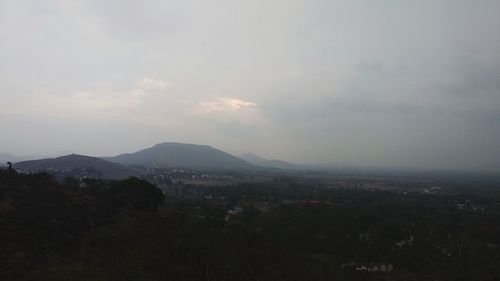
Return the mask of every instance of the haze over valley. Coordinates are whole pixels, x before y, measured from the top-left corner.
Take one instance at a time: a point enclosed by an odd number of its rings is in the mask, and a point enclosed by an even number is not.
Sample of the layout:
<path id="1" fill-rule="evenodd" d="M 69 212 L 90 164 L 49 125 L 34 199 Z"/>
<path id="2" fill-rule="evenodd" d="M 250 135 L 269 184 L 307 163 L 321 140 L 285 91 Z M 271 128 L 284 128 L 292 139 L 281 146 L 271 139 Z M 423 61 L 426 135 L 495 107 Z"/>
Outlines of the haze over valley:
<path id="1" fill-rule="evenodd" d="M 500 281 L 500 0 L 377 0 L 216 0 L 208 1 L 178 0 L 0 0 L 0 281 L 123 281 L 128 280 L 173 281 Z"/>

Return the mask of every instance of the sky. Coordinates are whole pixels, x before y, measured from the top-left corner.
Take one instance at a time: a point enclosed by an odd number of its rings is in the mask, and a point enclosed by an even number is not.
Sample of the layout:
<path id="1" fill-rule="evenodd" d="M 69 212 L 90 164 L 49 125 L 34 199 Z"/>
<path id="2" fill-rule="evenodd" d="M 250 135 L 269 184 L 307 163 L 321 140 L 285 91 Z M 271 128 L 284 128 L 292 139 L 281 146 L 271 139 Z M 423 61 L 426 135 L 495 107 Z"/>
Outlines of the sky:
<path id="1" fill-rule="evenodd" d="M 98 156 L 108 156 L 134 151 L 167 141 L 205 144 L 236 154 L 251 152 L 264 157 L 303 163 L 324 163 L 359 166 L 500 171 L 500 2 L 496 0 L 425 0 L 413 1 L 391 0 L 238 0 L 195 1 L 191 0 L 0 0 L 0 151 L 20 155 L 45 155 L 72 152 Z"/>

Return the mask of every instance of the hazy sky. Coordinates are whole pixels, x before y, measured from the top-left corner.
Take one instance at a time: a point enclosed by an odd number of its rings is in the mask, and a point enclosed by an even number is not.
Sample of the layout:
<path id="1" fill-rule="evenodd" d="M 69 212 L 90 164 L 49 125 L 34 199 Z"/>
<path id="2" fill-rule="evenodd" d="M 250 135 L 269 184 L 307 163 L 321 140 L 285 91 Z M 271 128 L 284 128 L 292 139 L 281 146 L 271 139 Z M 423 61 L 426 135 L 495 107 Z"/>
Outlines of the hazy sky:
<path id="1" fill-rule="evenodd" d="M 300 162 L 315 162 L 359 165 L 459 169 L 500 169 L 500 1 L 475 0 L 382 0 L 378 1 L 292 0 L 167 1 L 163 0 L 67 0 L 53 1 L 0 0 L 0 152 L 19 154 L 48 154 L 68 151 L 94 155 L 110 155 L 137 150 L 160 142 L 171 141 L 208 144 L 235 154 L 253 152 L 262 156 Z"/>

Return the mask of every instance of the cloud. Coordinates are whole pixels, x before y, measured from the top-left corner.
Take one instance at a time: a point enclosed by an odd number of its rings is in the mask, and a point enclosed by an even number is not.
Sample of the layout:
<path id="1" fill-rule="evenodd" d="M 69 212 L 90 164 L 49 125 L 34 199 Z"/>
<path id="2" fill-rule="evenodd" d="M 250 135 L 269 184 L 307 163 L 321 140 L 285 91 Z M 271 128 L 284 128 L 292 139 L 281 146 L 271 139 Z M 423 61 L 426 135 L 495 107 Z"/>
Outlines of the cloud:
<path id="1" fill-rule="evenodd" d="M 144 88 L 149 89 L 163 89 L 168 87 L 169 85 L 170 87 L 170 83 L 164 81 L 152 79 L 150 78 L 145 78 L 140 81 L 139 85 Z"/>
<path id="2" fill-rule="evenodd" d="M 197 113 L 223 112 L 229 112 L 236 111 L 244 109 L 251 109 L 257 106 L 257 104 L 253 102 L 241 100 L 240 99 L 225 97 L 221 97 L 223 98 L 218 98 L 214 101 L 208 101 L 200 103 L 195 111 Z"/>
<path id="3" fill-rule="evenodd" d="M 163 89 L 169 86 L 169 83 L 164 81 L 147 78 L 143 78 L 142 80 L 136 83 L 135 87 L 132 87 L 132 89 L 119 91 L 112 85 L 99 89 L 88 91 L 78 91 L 71 94 L 66 98 L 65 103 L 71 105 L 83 108 L 92 109 L 129 108 L 136 107 L 140 105 L 148 95 L 148 91 L 151 91 L 159 89 Z"/>
<path id="4" fill-rule="evenodd" d="M 366 1 L 306 1 L 302 0 L 254 1 L 162 1 L 158 0 L 132 1 L 108 0 L 42 1 L 27 0 L 23 1 L 0 1 L 0 62 L 0 117 L 0 126 L 14 138 L 34 139 L 39 134 L 47 134 L 45 140 L 31 144 L 33 151 L 60 142 L 59 127 L 52 124 L 41 131 L 23 129 L 44 118 L 52 123 L 69 124 L 65 132 L 81 127 L 91 133 L 94 126 L 87 124 L 115 124 L 119 130 L 138 137 L 124 138 L 120 136 L 103 141 L 99 132 L 85 134 L 83 148 L 98 151 L 115 148 L 116 139 L 132 147 L 140 147 L 138 138 L 142 138 L 142 144 L 175 139 L 203 143 L 293 161 L 330 161 L 366 165 L 413 165 L 423 167 L 469 167 L 471 162 L 480 163 L 491 169 L 499 169 L 500 112 L 500 52 L 500 19 L 496 14 L 500 6 L 500 1 L 482 1 L 480 6 L 470 1 L 415 1 L 411 3 L 383 0 L 371 5 Z M 0 140 L 0 147 L 5 150 L 26 152 L 28 148 L 16 143 Z M 20 121 L 14 126 L 10 120 L 16 119 Z"/>
<path id="5" fill-rule="evenodd" d="M 71 105 L 78 105 L 79 107 L 90 108 L 104 109 L 105 108 L 125 108 L 134 107 L 140 104 L 142 100 L 146 95 L 145 91 L 142 89 L 134 89 L 127 92 L 115 92 L 106 90 L 104 91 L 82 91 L 76 92 L 72 94 L 67 98 L 67 102 Z"/>
<path id="6" fill-rule="evenodd" d="M 54 116 L 76 115 L 80 114 L 87 115 L 90 113 L 100 116 L 127 116 L 131 111 L 144 113 L 141 109 L 142 106 L 147 106 L 149 101 L 153 98 L 157 104 L 162 100 L 159 95 L 154 95 L 156 90 L 167 88 L 169 83 L 160 80 L 156 80 L 148 78 L 143 79 L 128 85 L 125 83 L 101 83 L 102 86 L 64 91 L 46 90 L 42 89 L 29 95 L 10 95 L 0 106 L 1 112 L 20 114 L 28 112 Z"/>

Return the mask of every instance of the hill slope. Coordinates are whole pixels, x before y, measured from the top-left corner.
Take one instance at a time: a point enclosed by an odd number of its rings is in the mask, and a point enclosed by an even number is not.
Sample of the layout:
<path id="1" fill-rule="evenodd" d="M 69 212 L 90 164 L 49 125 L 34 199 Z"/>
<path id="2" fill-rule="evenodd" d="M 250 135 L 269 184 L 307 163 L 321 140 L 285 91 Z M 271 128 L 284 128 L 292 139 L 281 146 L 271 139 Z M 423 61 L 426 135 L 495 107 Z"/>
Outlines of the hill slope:
<path id="1" fill-rule="evenodd" d="M 8 153 L 0 153 L 0 166 L 5 166 L 7 162 L 13 162 L 11 163 L 23 161 L 31 159 L 34 159 L 34 157 L 32 158 L 29 156 L 21 156 L 15 155 Z"/>
<path id="2" fill-rule="evenodd" d="M 225 152 L 206 145 L 200 145 L 166 142 L 154 146 L 131 154 L 124 154 L 112 157 L 102 159 L 126 165 L 136 165 L 148 167 L 173 167 L 196 168 L 223 169 L 254 169 L 254 165 Z"/>
<path id="3" fill-rule="evenodd" d="M 14 168 L 24 172 L 48 172 L 60 177 L 70 176 L 77 177 L 81 177 L 85 176 L 112 179 L 120 179 L 138 175 L 138 172 L 130 168 L 95 157 L 73 154 L 70 155 L 54 158 L 35 160 L 19 162 L 14 164 Z"/>
<path id="4" fill-rule="evenodd" d="M 240 158 L 255 165 L 256 165 L 269 168 L 290 169 L 298 169 L 302 168 L 299 165 L 284 161 L 280 160 L 273 159 L 271 160 L 261 157 L 251 153 L 245 153 L 247 154 L 240 155 L 239 158 Z"/>

